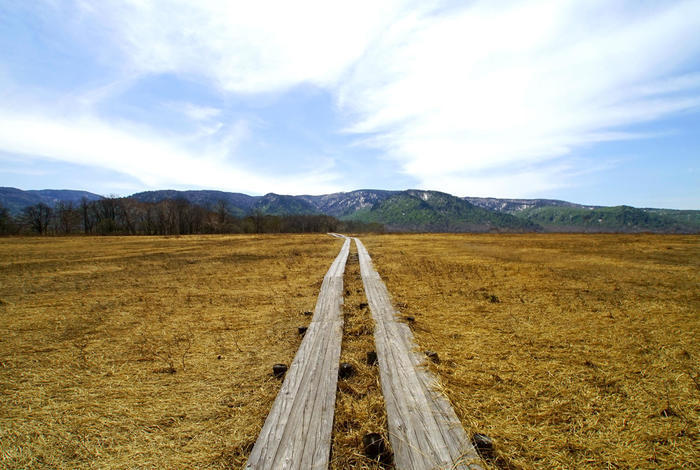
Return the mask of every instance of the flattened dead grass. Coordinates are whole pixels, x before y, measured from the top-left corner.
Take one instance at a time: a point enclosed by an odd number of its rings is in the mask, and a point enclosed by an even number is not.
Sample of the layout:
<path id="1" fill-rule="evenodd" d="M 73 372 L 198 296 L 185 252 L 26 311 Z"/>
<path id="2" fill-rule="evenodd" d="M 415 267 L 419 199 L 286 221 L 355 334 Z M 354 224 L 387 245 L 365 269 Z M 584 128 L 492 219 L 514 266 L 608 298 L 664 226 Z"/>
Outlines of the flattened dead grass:
<path id="1" fill-rule="evenodd" d="M 489 464 L 497 468 L 698 468 L 700 431 L 700 238 L 691 236 L 609 235 L 391 235 L 362 237 L 401 312 L 415 316 L 414 332 L 421 348 L 438 352 L 442 362 L 431 366 L 440 377 L 446 393 L 469 432 L 481 432 L 494 438 L 497 458 Z"/>
<path id="2" fill-rule="evenodd" d="M 324 235 L 226 236 L 0 239 L 0 380 L 0 468 L 238 468 L 243 465 L 282 382 L 271 376 L 272 363 L 290 363 L 300 343 L 296 328 L 311 322 L 302 312 L 314 309 L 321 281 L 343 242 Z"/>

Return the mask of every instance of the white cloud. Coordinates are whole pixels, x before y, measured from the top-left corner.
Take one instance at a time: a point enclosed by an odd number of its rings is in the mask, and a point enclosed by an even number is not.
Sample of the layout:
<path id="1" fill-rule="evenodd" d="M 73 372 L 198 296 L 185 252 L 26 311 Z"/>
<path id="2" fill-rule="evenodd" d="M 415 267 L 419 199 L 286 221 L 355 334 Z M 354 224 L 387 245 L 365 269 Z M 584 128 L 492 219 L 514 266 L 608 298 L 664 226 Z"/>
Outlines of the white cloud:
<path id="1" fill-rule="evenodd" d="M 426 189 L 438 190 L 458 195 L 464 194 L 491 197 L 519 197 L 523 195 L 512 190 L 521 186 L 523 181 L 527 181 L 529 194 L 543 194 L 570 185 L 570 180 L 577 174 L 569 167 L 547 166 L 539 169 L 520 169 L 516 172 L 491 172 L 471 174 L 472 173 L 443 174 L 434 176 L 428 175 L 421 179 L 421 188 Z"/>
<path id="2" fill-rule="evenodd" d="M 455 194 L 465 194 L 481 196 L 512 197 L 525 197 L 529 195 L 548 194 L 557 189 L 581 186 L 582 178 L 594 174 L 607 170 L 620 164 L 620 158 L 613 158 L 604 162 L 593 161 L 589 159 L 571 158 L 566 160 L 550 161 L 540 164 L 511 164 L 500 167 L 490 167 L 482 170 L 459 171 L 449 174 L 425 174 L 420 182 L 423 189 L 436 189 Z"/>
<path id="3" fill-rule="evenodd" d="M 223 2 L 216 0 L 178 0 L 130 1 L 102 0 L 98 2 L 78 2 L 85 23 L 96 21 L 103 26 L 105 33 L 115 47 L 119 48 L 130 71 L 140 73 L 156 73 L 171 72 L 205 78 L 214 82 L 223 90 L 238 92 L 259 92 L 282 91 L 291 86 L 305 82 L 326 86 L 335 82 L 349 65 L 361 57 L 367 46 L 384 28 L 404 2 L 393 0 L 378 2 L 363 0 L 352 2 L 332 2 L 321 0 L 286 2 L 263 0 L 252 2 Z"/>
<path id="4" fill-rule="evenodd" d="M 251 136 L 250 130 L 248 124 L 243 120 L 236 121 L 233 125 L 227 125 L 222 117 L 222 109 L 210 106 L 202 106 L 188 102 L 168 102 L 165 106 L 166 108 L 184 116 L 194 123 L 197 131 L 189 137 L 191 141 L 223 134 L 227 135 L 223 139 L 227 140 L 231 145 L 231 152 L 237 147 L 237 143 L 243 141 Z"/>
<path id="5" fill-rule="evenodd" d="M 267 178 L 235 168 L 227 159 L 238 141 L 254 137 L 243 122 L 226 125 L 219 109 L 179 102 L 178 109 L 199 125 L 197 134 L 174 142 L 141 126 L 125 127 L 96 118 L 92 104 L 146 74 L 176 74 L 212 84 L 223 94 L 280 93 L 307 82 L 332 92 L 348 123 L 346 131 L 379 148 L 422 186 L 448 190 L 456 194 L 525 196 L 573 184 L 578 174 L 572 157 L 592 143 L 649 136 L 627 127 L 700 108 L 700 74 L 688 72 L 700 53 L 700 1 L 649 2 L 596 0 L 478 1 L 455 5 L 396 0 L 344 2 L 317 0 L 289 2 L 223 2 L 216 0 L 73 0 L 80 14 L 67 26 L 92 38 L 102 63 L 121 66 L 124 79 L 97 90 L 86 98 L 88 118 L 0 115 L 0 145 L 4 150 L 37 154 L 111 168 L 134 175 L 152 186 L 171 182 L 256 191 L 302 192 L 340 189 L 331 174 Z"/>
<path id="6" fill-rule="evenodd" d="M 218 108 L 207 106 L 201 106 L 191 103 L 183 102 L 185 103 L 171 103 L 171 107 L 177 111 L 178 111 L 195 121 L 208 121 L 220 115 L 222 111 Z"/>
<path id="7" fill-rule="evenodd" d="M 93 116 L 71 117 L 55 117 L 46 112 L 39 114 L 25 114 L 0 110 L 0 147 L 6 152 L 104 168 L 133 177 L 148 187 L 160 189 L 177 185 L 259 193 L 273 189 L 278 192 L 293 192 L 301 186 L 314 193 L 329 192 L 335 185 L 336 175 L 329 171 L 312 171 L 281 176 L 259 174 L 237 167 L 230 159 L 231 148 L 236 146 L 236 129 L 224 139 L 204 145 L 200 143 L 192 149 L 192 143 L 185 139 L 178 141 L 169 136 L 158 135 L 149 130 L 117 125 L 103 121 Z"/>
<path id="8" fill-rule="evenodd" d="M 700 107 L 698 74 L 684 75 L 680 73 L 700 53 L 700 2 L 666 2 L 652 8 L 636 2 L 565 2 L 560 0 L 535 2 L 476 2 L 458 12 L 440 16 L 407 17 L 387 31 L 355 67 L 340 88 L 340 103 L 352 111 L 355 121 L 348 131 L 374 134 L 371 143 L 382 148 L 401 163 L 405 172 L 419 179 L 423 186 L 449 188 L 457 194 L 490 195 L 498 194 L 525 195 L 572 182 L 555 170 L 565 158 L 582 145 L 631 135 L 619 130 L 626 126 L 650 121 Z M 521 168 L 548 160 L 552 166 L 534 173 Z"/>

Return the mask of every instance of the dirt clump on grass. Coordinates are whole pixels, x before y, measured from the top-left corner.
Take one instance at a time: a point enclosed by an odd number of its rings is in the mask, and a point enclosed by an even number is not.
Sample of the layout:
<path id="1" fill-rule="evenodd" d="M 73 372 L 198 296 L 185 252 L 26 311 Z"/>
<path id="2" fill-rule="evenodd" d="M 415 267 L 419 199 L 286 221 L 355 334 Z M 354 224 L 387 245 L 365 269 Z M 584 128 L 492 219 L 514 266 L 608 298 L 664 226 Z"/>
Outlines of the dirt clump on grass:
<path id="1" fill-rule="evenodd" d="M 271 374 L 274 363 L 290 363 L 301 341 L 297 327 L 308 325 L 312 317 L 303 314 L 314 309 L 322 279 L 343 242 L 324 235 L 250 235 L 238 236 L 19 238 L 0 240 L 0 424 L 0 468 L 242 468 L 282 382 Z"/>
<path id="2" fill-rule="evenodd" d="M 366 236 L 362 237 L 399 310 L 414 319 L 412 326 L 420 349 L 438 352 L 441 362 L 430 364 L 469 434 L 480 433 L 493 439 L 494 451 L 488 465 L 497 468 L 698 468 L 700 431 L 700 241 L 697 236 L 532 234 L 526 235 L 425 235 Z"/>

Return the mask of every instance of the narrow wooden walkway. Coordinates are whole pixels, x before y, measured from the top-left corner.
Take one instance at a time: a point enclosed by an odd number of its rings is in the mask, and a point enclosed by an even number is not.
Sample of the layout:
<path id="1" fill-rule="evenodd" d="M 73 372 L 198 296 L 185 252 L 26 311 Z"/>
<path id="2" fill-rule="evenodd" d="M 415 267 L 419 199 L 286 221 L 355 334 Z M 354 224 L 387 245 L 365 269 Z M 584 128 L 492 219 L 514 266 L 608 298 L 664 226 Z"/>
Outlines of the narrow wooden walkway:
<path id="1" fill-rule="evenodd" d="M 250 455 L 246 469 L 324 469 L 328 468 L 342 334 L 343 275 L 350 246 L 350 239 L 346 239 L 339 254 L 324 277 L 312 320 L 299 349 L 288 371 L 282 386 Z"/>
<path id="2" fill-rule="evenodd" d="M 364 287 L 375 324 L 374 334 L 380 372 L 380 379 L 387 412 L 389 437 L 393 449 L 396 468 L 402 470 L 457 469 L 481 469 L 480 460 L 455 413 L 446 398 L 434 389 L 435 379 L 423 365 L 425 356 L 415 351 L 416 347 L 411 330 L 406 324 L 397 321 L 388 290 L 373 266 L 369 255 L 362 242 L 355 237 Z"/>

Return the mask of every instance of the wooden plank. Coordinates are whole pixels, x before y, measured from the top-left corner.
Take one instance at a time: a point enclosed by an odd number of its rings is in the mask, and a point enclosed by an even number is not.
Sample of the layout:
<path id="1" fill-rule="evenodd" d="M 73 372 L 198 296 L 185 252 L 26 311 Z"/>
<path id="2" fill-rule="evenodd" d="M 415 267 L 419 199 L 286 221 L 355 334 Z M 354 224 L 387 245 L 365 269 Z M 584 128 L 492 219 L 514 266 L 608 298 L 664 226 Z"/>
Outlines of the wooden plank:
<path id="1" fill-rule="evenodd" d="M 388 290 L 373 266 L 369 254 L 359 239 L 355 238 L 363 282 L 370 309 L 375 323 L 375 343 L 377 351 L 381 385 L 387 412 L 389 437 L 393 449 L 396 468 L 400 470 L 452 469 L 482 469 L 480 459 L 449 402 L 435 387 L 437 380 L 424 366 L 426 359 L 416 348 L 410 328 L 397 320 Z"/>
<path id="2" fill-rule="evenodd" d="M 246 469 L 324 469 L 328 468 L 342 334 L 343 275 L 351 241 L 346 238 L 339 254 L 324 277 L 312 320 L 256 442 L 246 465 Z"/>

